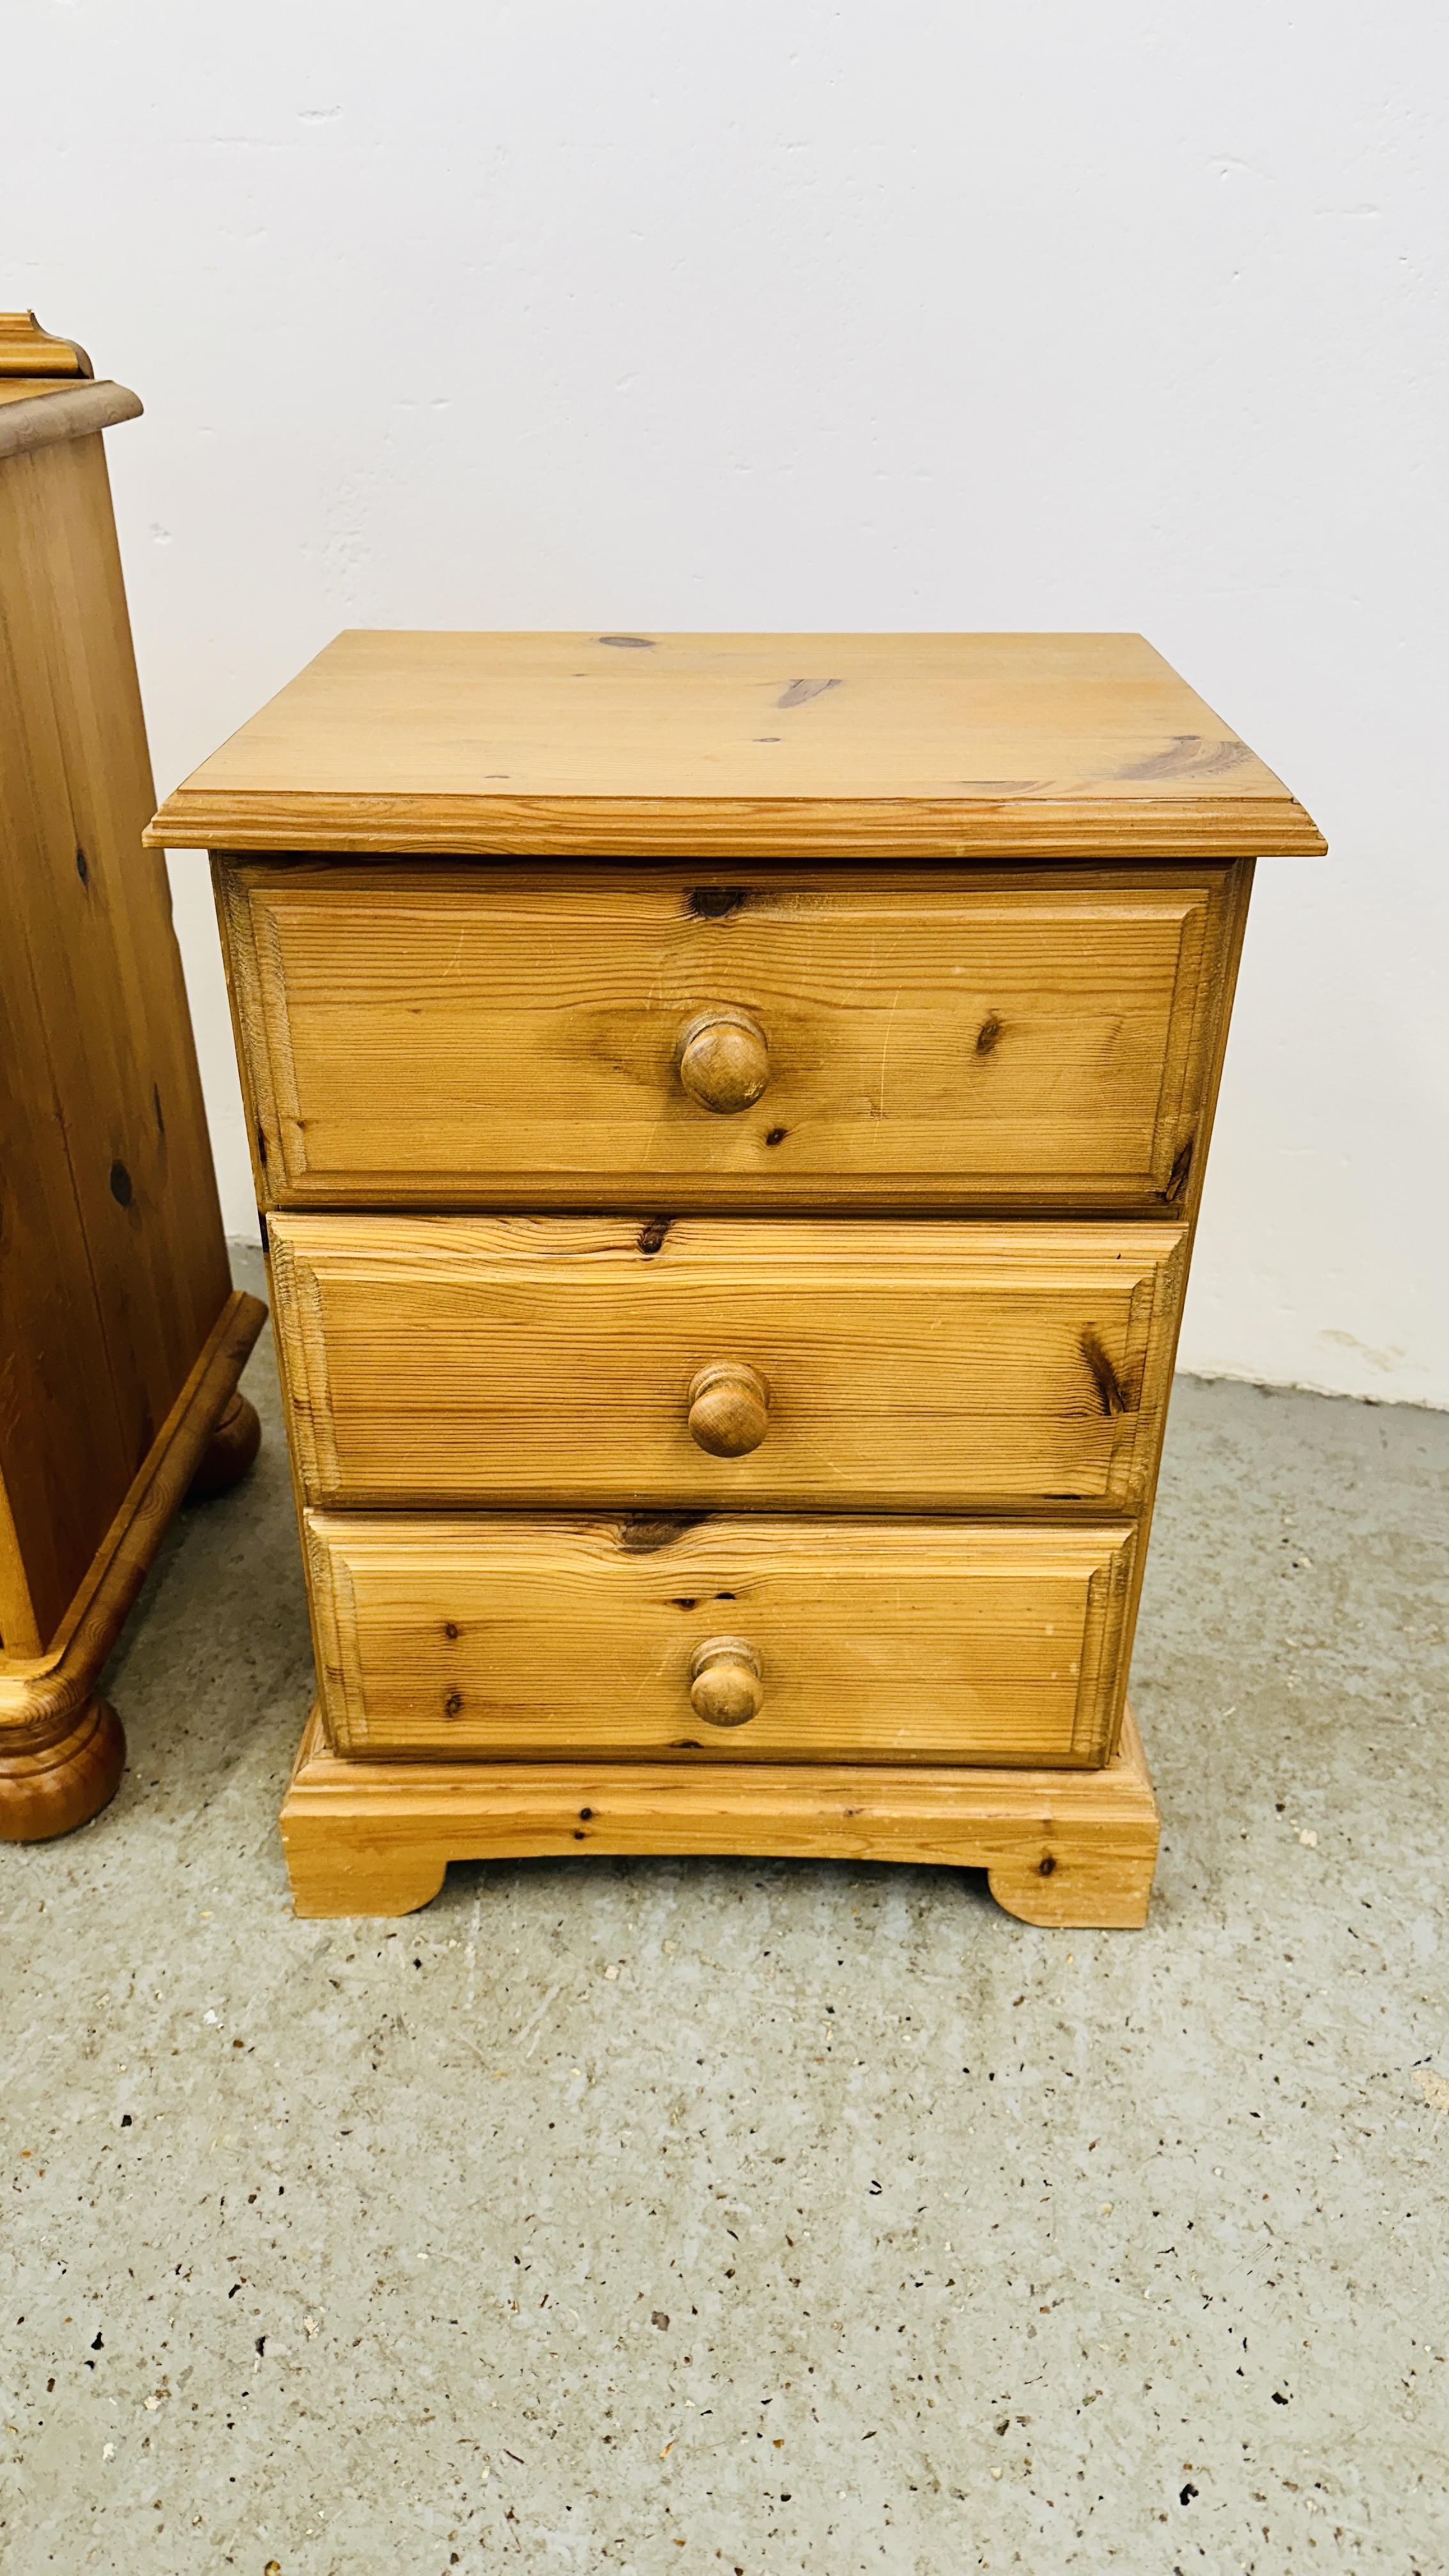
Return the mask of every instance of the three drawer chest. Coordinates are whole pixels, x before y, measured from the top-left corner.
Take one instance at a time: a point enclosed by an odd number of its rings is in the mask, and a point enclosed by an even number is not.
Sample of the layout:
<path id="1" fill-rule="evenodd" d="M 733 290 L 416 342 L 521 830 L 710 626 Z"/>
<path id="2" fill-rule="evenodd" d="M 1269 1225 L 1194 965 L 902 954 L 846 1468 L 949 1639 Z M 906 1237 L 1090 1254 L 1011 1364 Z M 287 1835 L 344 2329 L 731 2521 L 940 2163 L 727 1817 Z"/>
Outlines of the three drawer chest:
<path id="1" fill-rule="evenodd" d="M 1121 636 L 448 635 L 347 633 L 168 800 L 152 843 L 210 848 L 262 1211 L 316 1653 L 317 1694 L 281 1819 L 298 1912 L 402 1914 L 435 1895 L 450 1858 L 595 1852 L 821 1855 L 979 1866 L 1008 1911 L 1046 1926 L 1137 1925 L 1146 1919 L 1159 1821 L 1125 1690 L 1180 1315 L 1255 856 L 1324 848 L 1302 806 L 1139 637 Z"/>

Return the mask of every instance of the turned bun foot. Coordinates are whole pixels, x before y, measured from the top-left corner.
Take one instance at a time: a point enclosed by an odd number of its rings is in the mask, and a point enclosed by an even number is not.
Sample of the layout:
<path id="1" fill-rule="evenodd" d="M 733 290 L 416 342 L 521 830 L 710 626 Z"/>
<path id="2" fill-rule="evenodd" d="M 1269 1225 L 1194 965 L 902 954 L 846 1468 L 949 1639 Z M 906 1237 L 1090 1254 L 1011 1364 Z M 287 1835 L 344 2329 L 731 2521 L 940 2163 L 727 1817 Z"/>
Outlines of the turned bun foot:
<path id="1" fill-rule="evenodd" d="M 91 1819 L 110 1801 L 123 1773 L 126 1751 L 124 1732 L 112 1706 L 99 1696 L 91 1697 L 64 1734 L 45 1743 L 7 1746 L 0 1731 L 0 1839 L 13 1842 L 40 1841 L 65 1834 Z"/>
<path id="2" fill-rule="evenodd" d="M 193 1501 L 211 1497 L 229 1489 L 247 1472 L 258 1454 L 262 1429 L 255 1407 L 239 1392 L 233 1394 L 220 1416 L 187 1488 L 187 1499 Z"/>

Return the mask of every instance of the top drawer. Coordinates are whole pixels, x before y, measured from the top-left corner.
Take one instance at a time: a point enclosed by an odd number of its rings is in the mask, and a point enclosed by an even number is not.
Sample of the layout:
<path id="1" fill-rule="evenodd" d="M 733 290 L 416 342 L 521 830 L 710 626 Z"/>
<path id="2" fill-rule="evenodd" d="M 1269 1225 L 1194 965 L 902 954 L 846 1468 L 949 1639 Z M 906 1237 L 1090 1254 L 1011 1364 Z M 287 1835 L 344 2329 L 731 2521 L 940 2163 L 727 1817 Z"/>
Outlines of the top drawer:
<path id="1" fill-rule="evenodd" d="M 252 1088 L 262 1201 L 275 1206 L 370 1205 L 712 1209 L 1180 1210 L 1204 1106 L 1250 864 L 1106 871 L 756 867 L 738 875 L 663 864 L 632 867 L 220 859 L 217 872 L 242 1044 Z"/>

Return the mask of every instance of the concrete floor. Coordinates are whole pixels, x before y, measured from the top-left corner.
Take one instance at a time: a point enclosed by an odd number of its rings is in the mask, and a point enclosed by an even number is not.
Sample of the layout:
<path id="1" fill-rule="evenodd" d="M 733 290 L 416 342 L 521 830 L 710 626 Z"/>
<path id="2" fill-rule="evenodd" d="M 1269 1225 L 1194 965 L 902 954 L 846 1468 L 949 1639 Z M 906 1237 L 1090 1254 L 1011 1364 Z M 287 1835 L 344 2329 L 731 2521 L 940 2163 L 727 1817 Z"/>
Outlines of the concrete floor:
<path id="1" fill-rule="evenodd" d="M 251 1482 L 177 1524 L 111 1673 L 133 1758 L 111 1811 L 66 1843 L 5 1852 L 2 2561 L 12 2576 L 53 2568 L 291 2576 L 435 2576 L 488 2569 L 964 2572 L 1369 2569 L 1437 2576 L 1448 2566 L 1445 2179 L 1449 2145 L 1442 1716 L 1449 1417 L 1180 1382 L 1133 1688 L 1168 1821 L 1156 1904 L 1145 1934 L 1044 1934 L 1002 1916 L 976 1876 L 880 1867 L 593 1861 L 456 1867 L 436 1905 L 400 1926 L 292 1920 L 273 1821 L 310 1692 L 303 1599 L 269 1355 L 251 1371 L 269 1439 Z"/>

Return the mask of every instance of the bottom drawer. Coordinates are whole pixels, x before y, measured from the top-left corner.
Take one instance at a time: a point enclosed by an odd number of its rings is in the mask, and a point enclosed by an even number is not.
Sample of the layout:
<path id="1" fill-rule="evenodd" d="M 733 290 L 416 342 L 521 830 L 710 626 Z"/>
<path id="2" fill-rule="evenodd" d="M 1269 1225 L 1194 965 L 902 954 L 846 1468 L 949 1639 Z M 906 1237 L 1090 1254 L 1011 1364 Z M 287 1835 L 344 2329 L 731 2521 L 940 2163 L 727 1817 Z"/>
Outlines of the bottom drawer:
<path id="1" fill-rule="evenodd" d="M 705 1759 L 1100 1765 L 1112 1750 L 1124 1692 L 1132 1528 L 636 1514 L 568 1517 L 305 1514 L 322 1712 L 335 1749 L 360 1757 Z"/>

